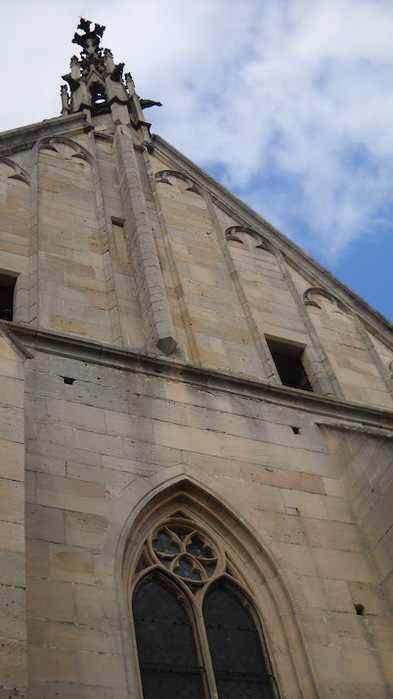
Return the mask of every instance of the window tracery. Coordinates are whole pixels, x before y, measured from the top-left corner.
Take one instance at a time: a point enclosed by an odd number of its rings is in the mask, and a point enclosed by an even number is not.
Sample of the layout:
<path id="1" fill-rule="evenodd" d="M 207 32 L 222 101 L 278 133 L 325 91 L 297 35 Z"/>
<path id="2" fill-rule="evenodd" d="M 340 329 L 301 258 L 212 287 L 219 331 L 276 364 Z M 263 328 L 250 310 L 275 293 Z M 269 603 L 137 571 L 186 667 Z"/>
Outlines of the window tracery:
<path id="1" fill-rule="evenodd" d="M 170 572 L 178 576 L 189 585 L 202 585 L 211 578 L 216 571 L 221 569 L 219 562 L 219 552 L 206 536 L 188 524 L 183 522 L 172 521 L 151 532 L 146 542 L 142 556 L 143 560 L 149 563 L 163 566 Z"/>
<path id="2" fill-rule="evenodd" d="M 239 697 L 273 699 L 279 696 L 267 651 L 259 616 L 249 592 L 245 589 L 240 573 L 229 557 L 221 541 L 181 512 L 154 525 L 144 538 L 130 571 L 129 583 L 129 598 L 132 611 L 132 629 L 136 644 L 140 679 L 140 696 L 145 699 L 179 697 L 234 699 Z"/>

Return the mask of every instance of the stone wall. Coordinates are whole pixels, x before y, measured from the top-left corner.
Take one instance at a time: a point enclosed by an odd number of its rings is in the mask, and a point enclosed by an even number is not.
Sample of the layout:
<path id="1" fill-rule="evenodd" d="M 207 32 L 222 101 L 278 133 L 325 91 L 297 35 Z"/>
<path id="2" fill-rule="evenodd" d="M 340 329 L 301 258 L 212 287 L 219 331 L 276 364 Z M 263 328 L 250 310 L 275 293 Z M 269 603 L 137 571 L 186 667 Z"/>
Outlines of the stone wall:
<path id="1" fill-rule="evenodd" d="M 362 314 L 358 310 L 359 300 L 268 225 L 185 160 L 180 165 L 178 156 L 156 137 L 149 152 L 143 145 L 141 133 L 130 135 L 124 126 L 114 125 L 109 115 L 96 118 L 95 130 L 76 128 L 62 134 L 68 120 L 60 120 L 59 135 L 41 136 L 32 150 L 3 159 L 4 181 L 0 211 L 4 244 L 4 271 L 17 278 L 15 301 L 15 321 L 114 346 L 155 353 L 159 350 L 182 361 L 239 374 L 276 385 L 281 383 L 267 343 L 271 341 L 286 343 L 303 353 L 303 362 L 315 392 L 391 409 L 393 387 L 390 364 L 393 358 L 388 325 L 364 306 Z"/>
<path id="2" fill-rule="evenodd" d="M 228 550 L 263 623 L 271 661 L 283 697 L 388 697 L 393 681 L 391 489 L 392 365 L 391 326 L 381 317 L 267 223 L 158 137 L 151 137 L 146 122 L 131 123 L 127 104 L 114 101 L 108 112 L 91 117 L 81 112 L 2 135 L 0 166 L 1 275 L 16 278 L 13 323 L 4 323 L 0 340 L 2 386 L 0 552 L 2 587 L 0 684 L 18 697 L 26 688 L 25 576 L 27 597 L 28 682 L 30 699 L 63 697 L 123 699 L 137 695 L 138 673 L 129 604 L 128 577 L 146 524 L 180 506 L 211 530 Z M 271 349 L 275 345 L 300 357 L 314 392 L 283 386 Z"/>
<path id="3" fill-rule="evenodd" d="M 206 386 L 201 372 L 199 379 L 173 374 L 168 363 L 157 362 L 142 372 L 129 365 L 133 357 L 123 355 L 124 367 L 96 364 L 86 353 L 86 361 L 39 353 L 29 363 L 27 378 L 27 556 L 30 677 L 32 697 L 53 696 L 56 687 L 63 695 L 123 697 L 133 696 L 132 651 L 127 640 L 127 623 L 121 572 L 122 558 L 128 535 L 142 507 L 177 482 L 191 484 L 202 505 L 209 496 L 213 512 L 225 507 L 240 526 L 259 543 L 253 553 L 253 565 L 267 558 L 285 592 L 284 601 L 290 611 L 287 630 L 296 618 L 300 634 L 290 648 L 295 666 L 307 665 L 300 683 L 306 696 L 320 696 L 385 696 L 389 688 L 392 654 L 392 619 L 386 592 L 381 588 L 379 573 L 370 562 L 361 526 L 352 512 L 345 481 L 331 456 L 318 417 L 281 396 L 257 395 L 258 384 L 229 386 L 224 374 Z M 254 591 L 265 627 L 270 654 L 285 697 L 299 696 L 283 648 L 277 648 L 271 610 L 259 588 Z M 355 604 L 365 606 L 365 615 L 356 614 Z M 246 558 L 241 561 L 248 572 L 252 563 Z M 225 541 L 231 537 L 227 523 Z M 328 403 L 325 412 L 335 411 Z"/>
<path id="4" fill-rule="evenodd" d="M 24 362 L 28 354 L 23 348 L 10 339 L 7 327 L 0 327 L 0 444 L 1 454 L 0 477 L 0 616 L 0 697 L 8 697 L 10 688 L 15 689 L 15 696 L 26 696 L 27 680 L 26 619 L 25 519 L 25 486 L 24 389 Z"/>

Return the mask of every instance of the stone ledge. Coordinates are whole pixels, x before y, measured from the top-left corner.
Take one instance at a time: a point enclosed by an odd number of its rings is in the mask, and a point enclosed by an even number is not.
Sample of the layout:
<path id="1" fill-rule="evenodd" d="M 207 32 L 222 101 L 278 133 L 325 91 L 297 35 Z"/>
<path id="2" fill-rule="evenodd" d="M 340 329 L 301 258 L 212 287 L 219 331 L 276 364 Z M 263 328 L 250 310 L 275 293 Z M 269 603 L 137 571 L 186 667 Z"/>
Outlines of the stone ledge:
<path id="1" fill-rule="evenodd" d="M 64 133 L 69 134 L 70 128 L 74 128 L 78 126 L 82 128 L 86 125 L 87 119 L 85 113 L 79 113 L 70 115 L 57 117 L 33 124 L 0 133 L 0 155 L 4 156 L 9 155 L 17 151 L 27 150 L 33 147 L 38 140 L 44 136 L 60 135 Z"/>
<path id="2" fill-rule="evenodd" d="M 341 421 L 341 425 L 356 423 L 365 427 L 393 430 L 393 410 L 380 409 L 363 404 L 352 403 L 343 399 L 307 392 L 294 388 L 271 385 L 266 382 L 253 380 L 234 373 L 228 373 L 213 369 L 207 369 L 165 357 L 144 352 L 110 346 L 76 337 L 40 330 L 10 322 L 6 324 L 10 330 L 29 350 L 66 357 L 72 359 L 127 371 L 161 377 L 169 380 L 182 381 L 204 389 L 222 391 L 291 408 Z"/>

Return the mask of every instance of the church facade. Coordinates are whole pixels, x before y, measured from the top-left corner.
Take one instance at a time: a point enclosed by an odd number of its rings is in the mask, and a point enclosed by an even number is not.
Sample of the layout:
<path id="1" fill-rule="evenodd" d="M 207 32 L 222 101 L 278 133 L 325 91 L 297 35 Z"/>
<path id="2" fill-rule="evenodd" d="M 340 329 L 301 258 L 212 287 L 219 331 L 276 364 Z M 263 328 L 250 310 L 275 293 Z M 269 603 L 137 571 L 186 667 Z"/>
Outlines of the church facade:
<path id="1" fill-rule="evenodd" d="M 393 402 L 392 325 L 253 211 L 149 129 L 143 110 L 157 103 L 137 97 L 132 79 L 100 44 L 104 28 L 82 19 L 74 39 L 82 53 L 73 59 L 62 90 L 62 116 L 0 134 L 0 375 L 0 501 L 0 696 L 36 699 L 208 698 L 390 697 L 393 685 Z"/>

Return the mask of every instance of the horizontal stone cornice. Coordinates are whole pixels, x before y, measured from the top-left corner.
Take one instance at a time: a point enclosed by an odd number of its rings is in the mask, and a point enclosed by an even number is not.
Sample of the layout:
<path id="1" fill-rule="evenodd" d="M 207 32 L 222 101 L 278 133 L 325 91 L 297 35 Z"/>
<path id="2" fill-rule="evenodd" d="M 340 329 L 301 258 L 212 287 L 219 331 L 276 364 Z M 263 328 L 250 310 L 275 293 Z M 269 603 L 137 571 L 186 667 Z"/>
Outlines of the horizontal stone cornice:
<path id="1" fill-rule="evenodd" d="M 328 396 L 307 392 L 294 388 L 271 385 L 266 382 L 257 381 L 234 374 L 184 363 L 177 360 L 127 349 L 118 348 L 62 334 L 40 330 L 12 323 L 6 323 L 10 330 L 29 350 L 55 355 L 112 368 L 190 384 L 206 390 L 215 390 L 278 405 L 334 420 L 342 425 L 354 424 L 375 429 L 393 430 L 393 410 L 381 409 Z"/>
<path id="2" fill-rule="evenodd" d="M 61 116 L 30 125 L 4 132 L 0 134 L 0 155 L 4 156 L 32 148 L 40 138 L 63 134 L 69 135 L 70 131 L 78 128 L 83 129 L 87 123 L 87 115 L 83 113 L 78 113 L 70 115 Z"/>

